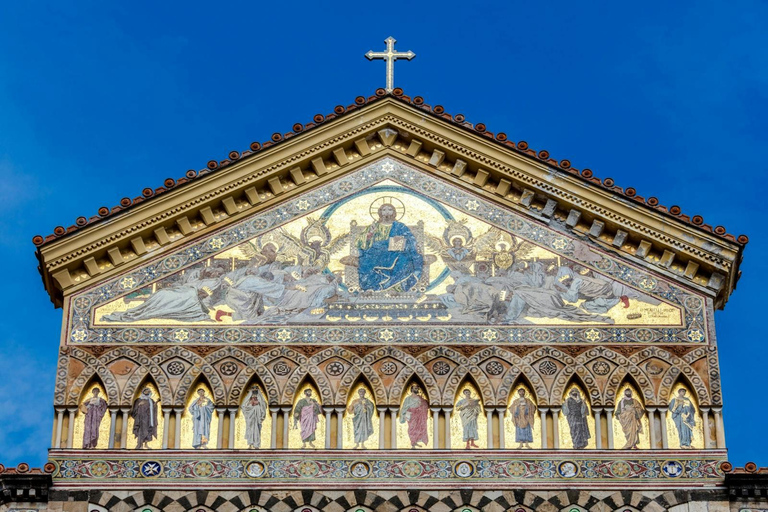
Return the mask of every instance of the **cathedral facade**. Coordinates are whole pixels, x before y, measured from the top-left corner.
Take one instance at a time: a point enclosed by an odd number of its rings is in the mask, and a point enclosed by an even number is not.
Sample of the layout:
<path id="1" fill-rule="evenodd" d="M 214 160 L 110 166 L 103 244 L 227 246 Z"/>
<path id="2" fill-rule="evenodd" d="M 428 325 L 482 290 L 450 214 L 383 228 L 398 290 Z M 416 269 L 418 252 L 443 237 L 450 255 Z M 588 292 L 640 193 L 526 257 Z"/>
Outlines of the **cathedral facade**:
<path id="1" fill-rule="evenodd" d="M 763 473 L 754 464 L 736 470 L 727 462 L 714 311 L 724 306 L 735 287 L 746 239 L 646 197 L 528 146 L 397 90 L 379 91 L 264 141 L 155 188 L 34 240 L 45 290 L 63 314 L 48 464 L 40 469 L 0 467 L 1 510 L 370 512 L 375 511 L 645 511 L 755 508 L 765 499 Z"/>

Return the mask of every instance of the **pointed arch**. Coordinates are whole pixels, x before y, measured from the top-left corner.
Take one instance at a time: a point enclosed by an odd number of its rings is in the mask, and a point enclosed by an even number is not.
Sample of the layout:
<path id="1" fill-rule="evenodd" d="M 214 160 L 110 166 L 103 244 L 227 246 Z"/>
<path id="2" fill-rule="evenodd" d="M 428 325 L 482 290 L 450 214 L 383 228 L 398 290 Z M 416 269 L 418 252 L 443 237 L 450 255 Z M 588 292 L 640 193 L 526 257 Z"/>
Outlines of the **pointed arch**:
<path id="1" fill-rule="evenodd" d="M 596 428 L 595 421 L 592 411 L 592 403 L 589 396 L 586 392 L 586 387 L 578 374 L 573 374 L 564 388 L 564 395 L 560 398 L 561 408 L 558 421 L 559 441 L 560 448 L 573 449 L 596 449 Z"/>
<path id="2" fill-rule="evenodd" d="M 454 412 L 451 416 L 451 431 L 462 434 L 451 437 L 451 448 L 457 449 L 478 448 L 487 448 L 487 418 L 485 414 L 486 404 L 474 380 L 470 374 L 466 374 L 456 389 L 455 395 L 452 401 Z"/>
<path id="3" fill-rule="evenodd" d="M 193 384 L 189 386 L 187 395 L 184 402 L 185 406 L 181 418 L 181 433 L 179 446 L 183 448 L 217 448 L 218 430 L 219 425 L 218 414 L 212 399 L 213 393 L 209 382 L 205 375 L 198 375 Z M 196 421 L 191 410 L 194 406 L 200 413 Z"/>
<path id="4" fill-rule="evenodd" d="M 661 426 L 667 430 L 669 447 L 673 449 L 702 449 L 708 444 L 704 437 L 703 421 L 705 421 L 697 398 L 685 376 L 680 374 L 671 388 L 668 413 L 666 415 L 666 425 Z"/>
<path id="5" fill-rule="evenodd" d="M 452 405 L 458 389 L 463 380 L 470 374 L 477 389 L 483 399 L 484 404 L 491 405 L 496 403 L 495 391 L 490 381 L 484 371 L 480 369 L 477 362 L 467 357 L 450 347 L 436 347 L 420 355 L 417 359 L 426 366 L 432 361 L 440 357 L 446 358 L 457 364 L 449 374 L 439 403 L 446 405 Z"/>
<path id="6" fill-rule="evenodd" d="M 425 387 L 418 375 L 412 374 L 403 387 L 399 403 L 399 410 L 396 418 L 397 424 L 397 433 L 396 448 L 430 448 L 433 443 L 433 424 L 430 407 L 433 402 L 425 396 Z"/>
<path id="7" fill-rule="evenodd" d="M 441 394 L 435 379 L 422 363 L 412 356 L 397 348 L 392 346 L 382 347 L 367 355 L 365 359 L 378 360 L 388 356 L 396 360 L 403 366 L 395 376 L 388 393 L 388 405 L 400 405 L 402 396 L 408 382 L 412 376 L 418 376 L 427 395 L 430 403 L 439 403 L 441 398 Z"/>
<path id="8" fill-rule="evenodd" d="M 615 447 L 622 449 L 628 449 L 636 447 L 642 449 L 650 449 L 649 419 L 645 407 L 645 402 L 638 388 L 631 375 L 627 374 L 615 392 L 616 400 L 612 425 Z M 640 418 L 636 419 L 639 414 Z"/>
<path id="9" fill-rule="evenodd" d="M 334 399 L 333 387 L 325 374 L 315 365 L 311 364 L 309 358 L 288 347 L 280 347 L 280 349 L 269 352 L 268 358 L 259 358 L 265 365 L 276 359 L 285 358 L 299 365 L 289 376 L 282 390 L 279 395 L 279 404 L 292 404 L 297 393 L 299 386 L 307 377 L 311 377 L 312 382 L 317 390 L 322 403 L 326 405 L 333 405 Z"/>
<path id="10" fill-rule="evenodd" d="M 229 402 L 237 405 L 237 412 L 235 418 L 235 434 L 234 449 L 262 448 L 271 447 L 272 416 L 265 405 L 269 403 L 265 391 L 265 387 L 257 375 L 253 374 L 243 387 L 243 391 L 238 402 Z M 247 402 L 252 402 L 245 406 L 249 411 L 248 415 L 242 406 Z"/>
<path id="11" fill-rule="evenodd" d="M 74 421 L 74 427 L 72 443 L 72 447 L 76 449 L 90 448 L 101 449 L 109 448 L 109 431 L 111 418 L 107 411 L 108 402 L 104 385 L 95 373 L 82 388 L 82 392 L 77 401 L 77 410 Z"/>
<path id="12" fill-rule="evenodd" d="M 326 418 L 323 407 L 330 404 L 324 404 L 317 386 L 311 375 L 306 375 L 299 383 L 293 397 L 289 423 L 288 448 L 321 448 L 325 447 L 326 431 L 330 426 L 326 424 Z"/>
<path id="13" fill-rule="evenodd" d="M 538 405 L 549 405 L 550 401 L 550 394 L 544 382 L 538 372 L 533 368 L 528 359 L 524 359 L 513 352 L 502 349 L 498 349 L 496 356 L 510 363 L 511 365 L 503 375 L 501 383 L 498 388 L 496 394 L 499 400 L 497 405 L 504 406 L 509 398 L 512 387 L 520 375 L 523 375 L 531 385 L 531 389 L 536 395 Z"/>
<path id="14" fill-rule="evenodd" d="M 646 371 L 639 367 L 635 356 L 630 359 L 606 347 L 601 355 L 617 365 L 608 376 L 602 395 L 602 403 L 595 401 L 595 405 L 609 406 L 614 405 L 619 398 L 616 393 L 622 383 L 626 378 L 630 378 L 639 395 L 643 398 L 643 403 L 653 403 L 656 399 L 656 393 L 651 380 Z"/>
<path id="15" fill-rule="evenodd" d="M 324 355 L 323 360 L 327 360 L 331 357 L 339 357 L 344 359 L 350 363 L 351 367 L 343 376 L 338 384 L 335 398 L 338 403 L 343 404 L 348 402 L 349 395 L 355 385 L 358 378 L 363 376 L 369 385 L 377 404 L 383 404 L 387 402 L 387 392 L 382 380 L 378 373 L 372 367 L 367 359 L 359 356 L 348 350 L 342 347 L 334 347 L 334 348 L 316 355 L 310 361 L 314 361 L 317 356 Z"/>
<path id="16" fill-rule="evenodd" d="M 87 364 L 85 368 L 77 377 L 70 387 L 67 397 L 67 405 L 72 406 L 76 406 L 82 402 L 82 397 L 94 377 L 98 379 L 101 383 L 104 389 L 105 393 L 104 397 L 111 406 L 120 406 L 120 392 L 114 375 L 100 360 L 93 357 L 86 357 L 84 360 L 77 356 L 82 355 L 80 350 L 73 350 L 72 358 L 73 357 Z"/>
<path id="17" fill-rule="evenodd" d="M 377 448 L 379 441 L 379 415 L 376 407 L 377 401 L 366 378 L 360 375 L 351 386 L 345 405 L 345 411 L 342 418 L 342 427 L 343 431 L 342 446 L 346 448 Z"/>
<path id="18" fill-rule="evenodd" d="M 145 389 L 149 389 L 151 397 L 156 406 L 151 410 L 157 424 L 156 437 L 146 445 L 152 449 L 158 449 L 162 448 L 163 431 L 167 426 L 164 421 L 164 416 L 162 413 L 162 406 L 168 407 L 170 405 L 163 400 L 153 376 L 147 373 L 135 388 L 135 392 L 130 401 L 131 407 Z M 133 417 L 129 417 L 128 424 L 123 428 L 127 436 L 127 447 L 131 448 L 137 445 L 137 439 L 133 432 L 133 429 L 135 421 Z"/>
<path id="19" fill-rule="evenodd" d="M 139 367 L 132 373 L 124 387 L 122 394 L 121 405 L 126 406 L 131 406 L 134 400 L 138 395 L 144 382 L 149 378 L 158 391 L 162 403 L 167 406 L 171 406 L 174 402 L 170 384 L 165 374 L 157 364 L 149 358 L 133 350 L 136 354 L 133 358 L 131 353 L 126 354 L 127 350 L 119 350 L 119 349 L 109 354 L 115 356 L 110 360 L 105 360 L 105 365 L 122 357 L 132 359 L 138 363 Z"/>

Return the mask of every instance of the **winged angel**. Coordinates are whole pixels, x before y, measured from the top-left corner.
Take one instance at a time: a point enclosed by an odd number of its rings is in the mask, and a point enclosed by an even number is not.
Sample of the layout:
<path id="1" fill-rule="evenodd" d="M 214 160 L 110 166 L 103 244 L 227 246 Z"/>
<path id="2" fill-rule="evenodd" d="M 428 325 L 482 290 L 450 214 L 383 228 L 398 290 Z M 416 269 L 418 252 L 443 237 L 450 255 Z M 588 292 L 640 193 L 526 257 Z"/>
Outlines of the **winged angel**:
<path id="1" fill-rule="evenodd" d="M 450 270 L 468 274 L 472 273 L 470 268 L 475 261 L 490 261 L 499 269 L 506 270 L 514 264 L 517 255 L 522 256 L 521 252 L 525 252 L 525 241 L 519 241 L 507 233 L 495 227 L 491 227 L 484 233 L 475 237 L 470 229 L 466 224 L 467 220 L 463 219 L 459 221 L 450 221 L 443 231 L 442 237 L 427 236 L 425 242 L 428 248 L 439 255 Z"/>
<path id="2" fill-rule="evenodd" d="M 283 228 L 267 233 L 258 239 L 258 247 L 251 243 L 249 247 L 242 247 L 249 258 L 264 258 L 264 249 L 271 245 L 273 250 L 277 253 L 277 259 L 306 268 L 314 268 L 320 271 L 325 269 L 334 255 L 343 250 L 349 239 L 349 232 L 333 237 L 323 220 L 308 217 L 306 226 L 302 228 L 298 238 Z"/>

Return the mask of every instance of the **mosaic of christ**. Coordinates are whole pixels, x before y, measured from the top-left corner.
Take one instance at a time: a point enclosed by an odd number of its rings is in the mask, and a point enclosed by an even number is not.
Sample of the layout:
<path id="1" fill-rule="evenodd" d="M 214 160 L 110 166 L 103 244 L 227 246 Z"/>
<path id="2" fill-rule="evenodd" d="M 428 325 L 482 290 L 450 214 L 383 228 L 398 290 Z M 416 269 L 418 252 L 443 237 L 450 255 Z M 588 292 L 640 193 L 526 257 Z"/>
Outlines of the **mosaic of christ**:
<path id="1" fill-rule="evenodd" d="M 94 324 L 105 326 L 121 324 L 166 325 L 192 324 L 211 325 L 241 324 L 248 325 L 304 323 L 373 324 L 572 324 L 681 325 L 680 309 L 522 239 L 480 220 L 390 181 L 382 183 L 290 222 L 102 306 L 95 311 Z"/>

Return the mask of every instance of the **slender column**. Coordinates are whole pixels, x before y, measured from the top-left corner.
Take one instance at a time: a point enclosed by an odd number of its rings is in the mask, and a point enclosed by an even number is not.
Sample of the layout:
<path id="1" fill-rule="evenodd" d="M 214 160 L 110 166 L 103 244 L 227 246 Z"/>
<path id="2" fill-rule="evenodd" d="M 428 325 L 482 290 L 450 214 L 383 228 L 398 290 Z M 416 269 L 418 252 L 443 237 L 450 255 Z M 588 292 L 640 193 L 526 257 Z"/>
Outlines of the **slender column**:
<path id="1" fill-rule="evenodd" d="M 429 408 L 432 412 L 433 430 L 433 448 L 438 450 L 439 446 L 439 414 L 442 408 Z"/>
<path id="2" fill-rule="evenodd" d="M 444 431 L 445 449 L 451 449 L 452 446 L 451 441 L 451 416 L 452 408 L 443 408 L 444 422 Z"/>
<path id="3" fill-rule="evenodd" d="M 703 443 L 703 449 L 709 449 L 710 441 L 710 435 L 711 435 L 709 423 L 709 416 L 710 408 L 701 408 L 702 417 L 703 425 L 703 434 L 704 438 Z"/>
<path id="4" fill-rule="evenodd" d="M 499 428 L 499 449 L 505 449 L 505 419 L 506 407 L 501 407 L 496 409 L 499 418 L 498 422 Z"/>
<path id="5" fill-rule="evenodd" d="M 345 407 L 336 408 L 337 424 L 337 440 L 336 445 L 337 449 L 343 449 L 343 415 L 345 411 Z"/>
<path id="6" fill-rule="evenodd" d="M 608 449 L 614 449 L 613 423 L 613 409 L 609 407 L 605 409 L 607 420 L 607 425 L 608 433 L 607 431 L 608 445 Z"/>
<path id="7" fill-rule="evenodd" d="M 547 446 L 547 429 L 546 420 L 548 409 L 546 408 L 539 408 L 540 417 L 541 439 L 541 448 L 546 450 Z"/>
<path id="8" fill-rule="evenodd" d="M 274 408 L 270 408 L 270 412 L 272 417 L 271 431 L 270 444 L 271 449 L 277 449 L 277 421 L 279 410 L 279 406 Z"/>
<path id="9" fill-rule="evenodd" d="M 324 408 L 325 416 L 325 448 L 330 450 L 331 446 L 331 420 L 333 412 L 333 408 L 328 407 Z"/>
<path id="10" fill-rule="evenodd" d="M 78 408 L 76 407 L 67 409 L 69 418 L 68 431 L 68 436 L 66 446 L 68 448 L 73 448 L 73 442 L 74 428 L 75 418 Z"/>
<path id="11" fill-rule="evenodd" d="M 218 417 L 217 421 L 218 423 L 217 442 L 216 446 L 219 450 L 223 448 L 223 439 L 224 421 L 224 417 L 226 412 L 226 408 L 217 408 L 216 410 Z"/>
<path id="12" fill-rule="evenodd" d="M 63 419 L 64 409 L 59 408 L 56 412 L 57 412 L 56 429 L 56 437 L 54 445 L 54 448 L 61 448 L 61 440 L 63 425 Z"/>
<path id="13" fill-rule="evenodd" d="M 163 435 L 162 440 L 162 449 L 168 449 L 169 430 L 168 426 L 170 423 L 170 416 L 172 409 L 167 407 L 163 407 L 164 423 Z"/>
<path id="14" fill-rule="evenodd" d="M 560 408 L 553 408 L 551 409 L 553 421 L 553 448 L 558 450 L 560 446 L 559 433 L 559 418 Z"/>
<path id="15" fill-rule="evenodd" d="M 234 449 L 235 443 L 235 424 L 236 416 L 238 409 L 236 408 L 229 408 L 229 430 L 228 449 Z"/>
<path id="16" fill-rule="evenodd" d="M 120 448 L 124 449 L 128 448 L 128 421 L 130 409 L 128 408 L 121 408 L 122 416 L 122 428 Z"/>
<path id="17" fill-rule="evenodd" d="M 669 447 L 667 432 L 666 426 L 667 424 L 667 418 L 668 408 L 659 408 L 660 419 L 662 426 L 661 431 L 662 449 L 668 449 Z"/>
<path id="18" fill-rule="evenodd" d="M 110 423 L 109 440 L 108 449 L 114 449 L 115 447 L 116 419 L 117 417 L 118 408 L 110 408 Z"/>
<path id="19" fill-rule="evenodd" d="M 387 407 L 377 407 L 379 418 L 379 434 L 378 449 L 385 449 L 385 426 Z"/>
<path id="20" fill-rule="evenodd" d="M 399 408 L 395 407 L 389 408 L 391 419 L 391 449 L 397 449 L 397 427 L 398 419 L 397 415 Z"/>
<path id="21" fill-rule="evenodd" d="M 602 436 L 601 419 L 602 409 L 598 408 L 593 408 L 592 411 L 594 416 L 595 428 L 595 441 L 596 449 L 602 449 Z"/>
<path id="22" fill-rule="evenodd" d="M 493 441 L 493 409 L 486 409 L 487 425 L 487 448 L 491 450 L 494 446 Z"/>
<path id="23" fill-rule="evenodd" d="M 655 426 L 655 421 L 657 408 L 647 408 L 649 421 L 650 437 L 650 449 L 656 449 L 657 445 L 657 436 Z"/>
<path id="24" fill-rule="evenodd" d="M 174 449 L 181 449 L 181 431 L 182 417 L 184 412 L 184 408 L 174 408 L 175 418 L 175 430 Z M 168 424 L 163 427 L 168 429 Z"/>
<path id="25" fill-rule="evenodd" d="M 282 407 L 281 410 L 283 413 L 283 439 L 282 448 L 289 448 L 289 415 L 292 408 L 290 407 Z"/>
<path id="26" fill-rule="evenodd" d="M 724 427 L 722 415 L 722 410 L 721 406 L 716 408 L 711 408 L 715 416 L 716 434 L 717 448 L 725 448 L 725 444 Z"/>

